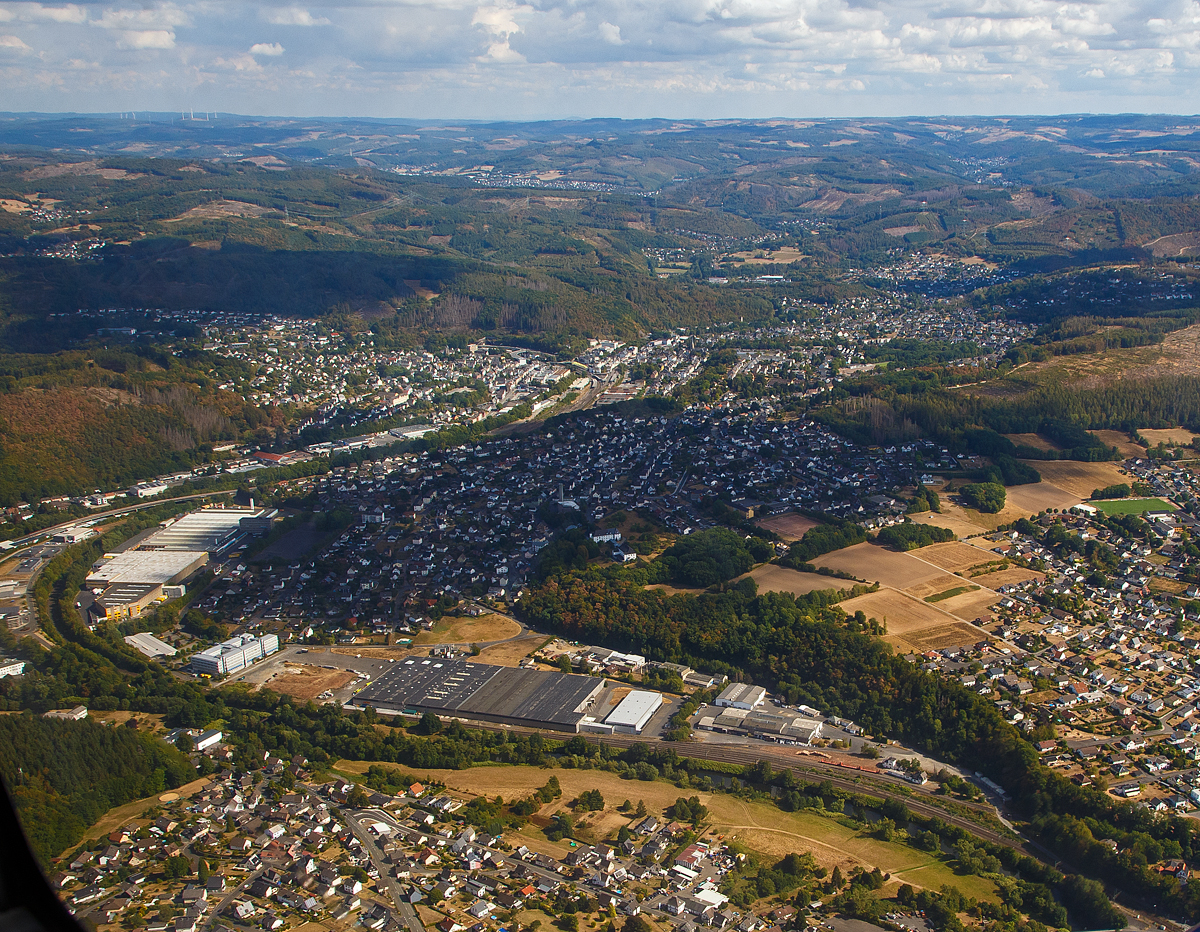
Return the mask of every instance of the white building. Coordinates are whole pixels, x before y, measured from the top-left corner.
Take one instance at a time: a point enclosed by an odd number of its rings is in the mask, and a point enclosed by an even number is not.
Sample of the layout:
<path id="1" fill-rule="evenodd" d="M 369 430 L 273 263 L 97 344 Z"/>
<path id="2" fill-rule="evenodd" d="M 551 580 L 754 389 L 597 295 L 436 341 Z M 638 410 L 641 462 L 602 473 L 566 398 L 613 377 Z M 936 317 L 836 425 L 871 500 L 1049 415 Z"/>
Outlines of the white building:
<path id="1" fill-rule="evenodd" d="M 213 675 L 234 673 L 278 651 L 279 647 L 278 637 L 272 633 L 259 638 L 247 634 L 235 637 L 216 646 L 200 652 L 192 657 L 191 665 L 197 672 Z"/>
<path id="2" fill-rule="evenodd" d="M 124 637 L 125 643 L 142 653 L 147 657 L 153 659 L 160 657 L 168 657 L 175 656 L 178 650 L 148 632 L 142 632 Z"/>
<path id="3" fill-rule="evenodd" d="M 19 660 L 0 659 L 0 678 L 22 675 L 25 667 L 25 661 Z"/>
<path id="4" fill-rule="evenodd" d="M 725 688 L 715 701 L 716 706 L 748 710 L 753 710 L 763 703 L 766 697 L 766 692 L 764 688 L 748 684 L 734 683 Z"/>
<path id="5" fill-rule="evenodd" d="M 656 692 L 641 690 L 633 690 L 623 698 L 614 710 L 605 720 L 605 724 L 611 727 L 614 732 L 632 734 L 639 734 L 663 703 L 662 695 Z"/>
<path id="6" fill-rule="evenodd" d="M 58 543 L 73 544 L 85 541 L 96 535 L 96 531 L 88 527 L 72 527 L 63 529 L 54 534 L 52 541 Z"/>

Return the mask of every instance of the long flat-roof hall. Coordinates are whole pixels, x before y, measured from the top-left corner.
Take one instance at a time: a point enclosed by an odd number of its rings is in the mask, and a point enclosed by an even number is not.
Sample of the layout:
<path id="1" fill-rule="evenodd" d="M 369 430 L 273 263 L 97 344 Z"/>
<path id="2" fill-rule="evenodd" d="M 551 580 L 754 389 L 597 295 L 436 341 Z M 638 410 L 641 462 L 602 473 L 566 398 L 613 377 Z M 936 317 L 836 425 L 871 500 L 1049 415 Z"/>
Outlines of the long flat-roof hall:
<path id="1" fill-rule="evenodd" d="M 507 724 L 577 732 L 605 687 L 605 681 L 599 678 L 433 658 L 409 658 L 394 664 L 356 697 L 356 703 L 391 712 L 425 712 Z"/>

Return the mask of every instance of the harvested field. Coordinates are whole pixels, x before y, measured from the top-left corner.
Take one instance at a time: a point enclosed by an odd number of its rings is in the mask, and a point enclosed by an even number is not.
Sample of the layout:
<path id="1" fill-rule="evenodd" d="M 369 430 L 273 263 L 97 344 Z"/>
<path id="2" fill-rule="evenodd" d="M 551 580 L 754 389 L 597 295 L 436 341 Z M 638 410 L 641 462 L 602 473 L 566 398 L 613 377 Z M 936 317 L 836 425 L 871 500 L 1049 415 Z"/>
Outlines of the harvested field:
<path id="1" fill-rule="evenodd" d="M 1076 495 L 1046 481 L 1040 483 L 1007 487 L 1007 507 L 1017 509 L 1029 515 L 1035 514 L 1050 508 L 1065 509 L 1077 504 L 1082 500 L 1082 496 Z"/>
<path id="2" fill-rule="evenodd" d="M 855 583 L 851 580 L 845 580 L 813 573 L 807 573 L 771 564 L 764 564 L 746 575 L 755 580 L 760 592 L 785 592 L 796 596 L 823 589 L 850 589 Z"/>
<path id="3" fill-rule="evenodd" d="M 905 588 L 902 592 L 915 598 L 923 600 L 930 596 L 953 589 L 962 587 L 970 584 L 960 576 L 949 574 L 942 574 L 919 584 Z"/>
<path id="4" fill-rule="evenodd" d="M 1012 433 L 1002 435 L 1018 446 L 1024 445 L 1033 449 L 1049 452 L 1059 452 L 1062 448 L 1056 444 L 1036 433 Z"/>
<path id="5" fill-rule="evenodd" d="M 479 655 L 475 657 L 473 661 L 497 665 L 515 667 L 519 665 L 520 661 L 538 648 L 546 640 L 541 634 L 528 637 L 515 639 L 483 649 Z"/>
<path id="6" fill-rule="evenodd" d="M 783 812 L 771 803 L 742 800 L 726 794 L 689 790 L 710 810 L 712 831 L 738 840 L 747 847 L 774 860 L 794 851 L 810 851 L 822 867 L 841 866 L 843 874 L 855 866 L 876 867 L 894 875 L 899 872 L 912 884 L 923 882 L 908 879 L 919 871 L 928 874 L 926 881 L 937 886 L 951 882 L 965 891 L 964 882 L 972 883 L 971 895 L 993 898 L 994 888 L 990 882 L 971 877 L 957 877 L 947 864 L 900 842 L 885 842 L 811 811 Z M 561 811 L 585 789 L 599 789 L 606 802 L 605 811 L 588 817 L 588 833 L 598 839 L 614 832 L 631 820 L 614 810 L 627 798 L 635 805 L 641 799 L 651 813 L 661 814 L 682 792 L 666 781 L 627 781 L 614 774 L 593 770 L 554 769 L 564 794 L 560 800 L 542 807 L 534 819 L 544 822 L 556 812 Z M 529 766 L 482 766 L 459 771 L 447 770 L 420 771 L 414 775 L 440 782 L 465 797 L 502 795 L 506 799 L 521 799 L 546 782 L 549 773 L 541 768 Z M 547 841 L 531 822 L 518 835 L 532 849 L 563 855 L 568 847 Z M 341 760 L 336 769 L 349 774 L 363 774 L 373 762 Z"/>
<path id="7" fill-rule="evenodd" d="M 879 582 L 883 585 L 898 588 L 914 585 L 941 574 L 940 570 L 907 554 L 895 552 L 873 543 L 861 543 L 817 558 L 812 562 L 816 565 L 847 572 L 859 578 Z"/>
<path id="8" fill-rule="evenodd" d="M 759 519 L 755 523 L 759 526 L 774 532 L 787 541 L 799 540 L 810 529 L 817 526 L 819 522 L 797 514 L 786 514 Z"/>
<path id="9" fill-rule="evenodd" d="M 986 620 L 991 618 L 989 607 L 995 604 L 1000 597 L 997 593 L 989 589 L 982 588 L 976 591 L 971 591 L 942 600 L 936 603 L 938 607 L 956 616 L 964 621 L 973 622 L 978 618 L 982 618 Z"/>
<path id="10" fill-rule="evenodd" d="M 1107 445 L 1116 447 L 1121 454 L 1126 457 L 1138 457 L 1143 456 L 1145 452 L 1144 448 L 1130 440 L 1129 435 L 1123 431 L 1105 430 L 1093 430 L 1089 432 Z"/>
<path id="11" fill-rule="evenodd" d="M 1182 428 L 1174 428 L 1170 429 L 1142 429 L 1138 431 L 1140 435 L 1149 442 L 1152 447 L 1160 443 L 1168 444 L 1173 443 L 1184 446 L 1190 445 L 1199 435 Z"/>
<path id="12" fill-rule="evenodd" d="M 414 645 L 482 643 L 504 640 L 515 637 L 520 634 L 522 629 L 518 623 L 510 619 L 491 613 L 478 618 L 450 619 L 438 623 L 432 631 L 422 632 L 414 638 Z"/>
<path id="13" fill-rule="evenodd" d="M 963 622 L 954 622 L 900 635 L 888 635 L 884 639 L 899 649 L 921 651 L 943 649 L 949 647 L 959 647 L 976 644 L 987 635 L 978 628 Z"/>
<path id="14" fill-rule="evenodd" d="M 275 674 L 262 685 L 267 688 L 303 700 L 312 699 L 328 690 L 340 689 L 355 679 L 354 675 L 348 672 L 336 670 L 327 670 L 316 666 L 286 662 L 281 673 Z"/>
<path id="15" fill-rule="evenodd" d="M 907 636 L 909 632 L 919 631 L 952 623 L 959 619 L 937 607 L 893 589 L 881 589 L 840 603 L 840 607 L 849 614 L 862 610 L 868 616 L 886 624 L 888 634 Z"/>
<path id="16" fill-rule="evenodd" d="M 918 558 L 941 568 L 951 573 L 958 573 L 962 571 L 997 558 L 992 552 L 970 544 L 958 543 L 944 543 L 931 545 L 913 552 Z"/>
<path id="17" fill-rule="evenodd" d="M 984 533 L 988 528 L 969 519 L 965 510 L 948 502 L 947 498 L 943 497 L 942 502 L 943 513 L 939 514 L 930 512 L 908 515 L 910 519 L 916 523 L 947 529 L 961 539 L 967 538 Z"/>
<path id="18" fill-rule="evenodd" d="M 1121 471 L 1120 464 L 1111 462 L 1093 463 L 1060 460 L 1054 461 L 1026 460 L 1026 463 L 1039 471 L 1043 478 L 1043 483 L 1050 483 L 1070 494 L 1084 498 L 1089 497 L 1094 489 L 1130 481 L 1129 477 Z"/>
<path id="19" fill-rule="evenodd" d="M 1012 567 L 972 578 L 975 582 L 983 584 L 994 590 L 1002 586 L 1011 585 L 1033 579 L 1041 583 L 1045 578 L 1044 574 L 1020 567 Z"/>

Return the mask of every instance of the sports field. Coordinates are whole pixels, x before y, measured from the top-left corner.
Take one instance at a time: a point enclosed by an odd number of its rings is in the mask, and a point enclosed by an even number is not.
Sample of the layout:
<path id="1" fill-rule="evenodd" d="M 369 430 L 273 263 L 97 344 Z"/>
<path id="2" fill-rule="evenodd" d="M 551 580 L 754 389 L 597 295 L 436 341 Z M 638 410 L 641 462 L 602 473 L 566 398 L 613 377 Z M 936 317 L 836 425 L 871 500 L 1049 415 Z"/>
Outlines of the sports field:
<path id="1" fill-rule="evenodd" d="M 1101 500 L 1088 502 L 1106 514 L 1113 515 L 1139 515 L 1146 512 L 1159 511 L 1172 511 L 1177 510 L 1177 506 L 1158 498 L 1145 499 Z"/>

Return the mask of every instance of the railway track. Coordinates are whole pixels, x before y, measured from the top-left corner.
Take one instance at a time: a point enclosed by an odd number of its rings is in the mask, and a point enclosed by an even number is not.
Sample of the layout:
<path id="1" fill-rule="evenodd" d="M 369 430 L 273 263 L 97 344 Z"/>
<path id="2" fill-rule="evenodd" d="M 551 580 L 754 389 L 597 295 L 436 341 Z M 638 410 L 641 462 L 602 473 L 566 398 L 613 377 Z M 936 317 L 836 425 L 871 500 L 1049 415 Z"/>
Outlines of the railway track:
<path id="1" fill-rule="evenodd" d="M 628 736 L 569 733 L 483 722 L 465 722 L 471 727 L 510 734 L 540 735 L 562 741 L 581 736 L 590 743 L 602 746 L 626 748 L 639 744 L 660 746 L 674 751 L 679 757 L 737 764 L 748 766 L 764 759 L 777 769 L 787 769 L 807 780 L 827 780 L 840 789 L 895 799 L 904 803 L 913 812 L 926 817 L 934 817 L 968 831 L 979 837 L 1045 859 L 1046 852 L 1036 852 L 1028 841 L 1016 835 L 999 832 L 973 820 L 921 799 L 922 794 L 900 778 L 879 771 L 811 759 L 802 762 L 775 748 L 753 749 L 697 742 L 672 742 Z M 988 818 L 997 818 L 996 810 L 987 806 L 956 801 L 956 805 L 971 809 Z"/>

